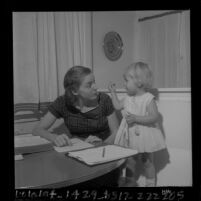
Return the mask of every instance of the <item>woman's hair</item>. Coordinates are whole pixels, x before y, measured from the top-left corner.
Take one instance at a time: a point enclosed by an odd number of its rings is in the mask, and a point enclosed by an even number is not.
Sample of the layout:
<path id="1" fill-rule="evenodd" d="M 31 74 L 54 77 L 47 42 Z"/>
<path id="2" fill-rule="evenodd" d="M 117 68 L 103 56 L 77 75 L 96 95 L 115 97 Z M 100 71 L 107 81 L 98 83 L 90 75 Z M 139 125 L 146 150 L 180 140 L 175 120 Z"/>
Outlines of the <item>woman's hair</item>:
<path id="1" fill-rule="evenodd" d="M 82 82 L 84 77 L 88 75 L 92 72 L 91 69 L 83 66 L 74 66 L 70 68 L 65 75 L 64 80 L 64 81 L 65 97 L 66 103 L 69 105 L 74 105 L 74 104 L 77 100 L 77 96 L 72 93 L 75 92 L 79 89 L 79 88 Z"/>
<path id="2" fill-rule="evenodd" d="M 152 73 L 149 67 L 149 65 L 143 62 L 135 62 L 137 63 L 133 63 L 127 67 L 127 71 L 130 70 L 134 70 L 135 74 L 135 78 L 137 79 L 137 85 L 142 88 L 143 88 L 147 91 L 152 88 L 152 86 L 153 78 Z M 141 71 L 136 71 L 139 70 Z"/>

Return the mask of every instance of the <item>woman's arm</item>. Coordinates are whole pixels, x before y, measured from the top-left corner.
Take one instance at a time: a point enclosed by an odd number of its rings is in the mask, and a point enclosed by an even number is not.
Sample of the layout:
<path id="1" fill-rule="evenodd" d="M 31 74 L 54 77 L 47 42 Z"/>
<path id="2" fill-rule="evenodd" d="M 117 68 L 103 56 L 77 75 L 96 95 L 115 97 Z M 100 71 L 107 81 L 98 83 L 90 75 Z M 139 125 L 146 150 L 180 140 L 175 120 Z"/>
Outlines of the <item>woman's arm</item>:
<path id="1" fill-rule="evenodd" d="M 67 136 L 66 134 L 59 135 L 55 134 L 52 133 L 47 130 L 53 125 L 57 118 L 49 112 L 47 112 L 47 113 L 42 119 L 39 123 L 40 124 L 37 124 L 33 130 L 33 135 L 38 135 L 54 143 L 55 143 L 56 146 L 63 146 L 67 144 L 71 144 L 70 140 Z"/>
<path id="2" fill-rule="evenodd" d="M 126 115 L 126 120 L 129 125 L 134 124 L 132 123 L 145 124 L 152 124 L 157 122 L 158 120 L 159 115 L 157 106 L 154 100 L 153 99 L 147 107 L 148 115 L 144 116 L 134 115 L 132 114 Z"/>
<path id="3" fill-rule="evenodd" d="M 111 134 L 104 142 L 109 144 L 113 144 L 114 142 L 115 137 L 119 127 L 119 122 L 115 112 L 115 110 L 112 114 L 107 117 L 110 130 Z"/>

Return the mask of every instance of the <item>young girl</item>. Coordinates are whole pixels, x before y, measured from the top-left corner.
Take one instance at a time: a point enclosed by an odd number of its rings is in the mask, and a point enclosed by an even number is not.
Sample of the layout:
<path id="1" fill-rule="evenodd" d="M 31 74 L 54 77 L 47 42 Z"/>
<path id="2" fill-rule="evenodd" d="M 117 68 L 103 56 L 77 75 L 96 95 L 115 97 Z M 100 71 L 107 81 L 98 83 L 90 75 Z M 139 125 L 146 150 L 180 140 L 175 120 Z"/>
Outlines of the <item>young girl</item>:
<path id="1" fill-rule="evenodd" d="M 142 62 L 138 62 L 130 65 L 126 70 L 125 75 L 124 73 L 125 86 L 127 93 L 125 98 L 120 101 L 117 96 L 115 90 L 114 84 L 109 84 L 109 89 L 111 93 L 113 105 L 114 105 L 115 109 L 119 110 L 123 109 L 122 113 L 123 117 L 122 121 L 116 136 L 115 144 L 119 144 L 130 148 L 138 150 L 138 159 L 140 159 L 144 166 L 146 182 L 146 186 L 155 186 L 155 169 L 153 161 L 153 152 L 157 151 L 166 147 L 162 134 L 159 129 L 157 123 L 159 115 L 156 103 L 155 104 L 154 96 L 150 93 L 152 81 L 152 74 L 147 64 Z M 126 186 L 132 186 L 136 184 L 134 176 L 136 161 L 136 156 L 127 159 L 126 170 L 126 174 L 130 172 L 130 175 L 127 175 L 127 178 L 130 178 Z"/>

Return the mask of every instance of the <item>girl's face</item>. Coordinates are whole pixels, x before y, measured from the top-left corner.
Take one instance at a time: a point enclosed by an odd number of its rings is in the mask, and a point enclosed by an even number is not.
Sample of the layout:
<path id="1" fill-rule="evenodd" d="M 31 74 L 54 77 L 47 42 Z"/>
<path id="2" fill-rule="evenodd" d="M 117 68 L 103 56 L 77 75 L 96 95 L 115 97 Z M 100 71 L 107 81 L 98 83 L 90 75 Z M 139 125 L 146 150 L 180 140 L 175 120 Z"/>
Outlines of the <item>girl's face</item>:
<path id="1" fill-rule="evenodd" d="M 135 73 L 133 69 L 131 69 L 127 71 L 124 75 L 124 84 L 125 88 L 127 91 L 128 95 L 135 95 L 137 93 L 138 89 L 137 85 L 137 81 Z"/>
<path id="2" fill-rule="evenodd" d="M 83 79 L 79 88 L 77 91 L 78 97 L 79 97 L 86 100 L 92 100 L 96 99 L 98 94 L 94 76 L 91 72 L 90 74 L 86 75 Z"/>

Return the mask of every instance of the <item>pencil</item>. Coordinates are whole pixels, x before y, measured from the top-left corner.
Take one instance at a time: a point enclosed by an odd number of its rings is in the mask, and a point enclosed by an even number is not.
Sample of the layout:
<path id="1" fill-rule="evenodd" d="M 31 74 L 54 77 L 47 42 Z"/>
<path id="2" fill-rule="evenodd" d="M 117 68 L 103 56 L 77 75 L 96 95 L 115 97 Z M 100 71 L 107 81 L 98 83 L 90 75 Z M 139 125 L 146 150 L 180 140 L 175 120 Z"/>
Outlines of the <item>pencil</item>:
<path id="1" fill-rule="evenodd" d="M 103 147 L 102 157 L 106 156 L 105 155 L 105 147 Z"/>

